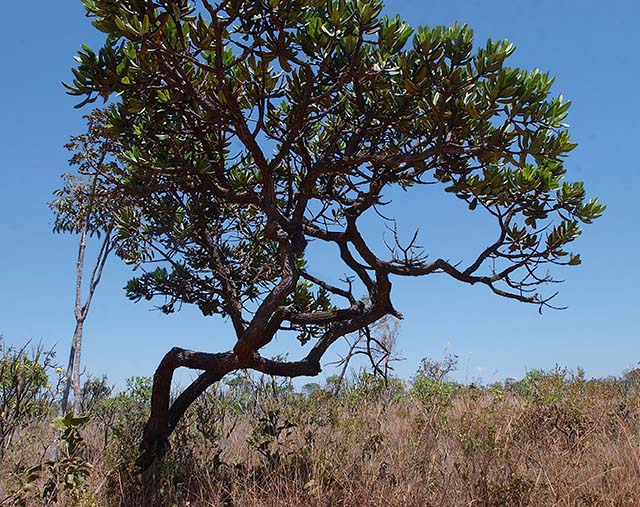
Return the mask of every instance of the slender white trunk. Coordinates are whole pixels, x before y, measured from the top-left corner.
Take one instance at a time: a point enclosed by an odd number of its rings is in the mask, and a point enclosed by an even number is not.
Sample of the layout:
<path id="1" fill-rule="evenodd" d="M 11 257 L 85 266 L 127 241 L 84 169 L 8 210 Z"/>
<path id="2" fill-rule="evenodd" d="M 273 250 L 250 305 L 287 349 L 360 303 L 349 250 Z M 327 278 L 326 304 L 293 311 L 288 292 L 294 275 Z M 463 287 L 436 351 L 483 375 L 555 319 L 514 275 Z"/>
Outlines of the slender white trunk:
<path id="1" fill-rule="evenodd" d="M 80 377 L 81 354 L 83 331 L 84 319 L 77 322 L 73 340 L 74 342 L 74 359 L 72 381 L 74 395 L 73 400 L 73 408 L 74 414 L 79 415 L 81 414 L 81 405 L 82 397 Z"/>
<path id="2" fill-rule="evenodd" d="M 61 413 L 66 415 L 69 407 L 69 402 L 71 391 L 73 391 L 73 403 L 72 403 L 74 414 L 80 414 L 81 403 L 80 380 L 80 368 L 81 350 L 83 331 L 84 319 L 76 320 L 76 325 L 72 341 L 64 386 L 63 397 L 61 403 Z"/>
<path id="3" fill-rule="evenodd" d="M 64 416 L 69 409 L 69 400 L 71 391 L 73 390 L 73 399 L 72 408 L 75 416 L 80 415 L 82 397 L 80 379 L 81 354 L 83 335 L 83 328 L 95 290 L 100 280 L 106 260 L 112 248 L 111 237 L 111 226 L 107 227 L 96 261 L 90 276 L 86 300 L 82 303 L 82 288 L 84 273 L 84 265 L 87 240 L 97 181 L 97 175 L 92 184 L 88 207 L 80 232 L 81 236 L 79 244 L 76 271 L 75 301 L 74 312 L 76 323 L 71 346 L 61 406 L 61 411 Z"/>
<path id="4" fill-rule="evenodd" d="M 82 285 L 88 224 L 88 216 L 83 225 L 79 246 L 76 267 L 76 278 L 74 314 L 76 323 L 71 346 L 65 381 L 65 386 L 61 403 L 61 411 L 64 416 L 68 410 L 70 392 L 73 388 L 73 410 L 75 415 L 79 415 L 80 401 L 80 383 L 79 374 L 81 346 L 84 320 L 88 309 L 88 305 L 82 306 Z M 91 207 L 89 207 L 88 214 L 91 212 Z"/>

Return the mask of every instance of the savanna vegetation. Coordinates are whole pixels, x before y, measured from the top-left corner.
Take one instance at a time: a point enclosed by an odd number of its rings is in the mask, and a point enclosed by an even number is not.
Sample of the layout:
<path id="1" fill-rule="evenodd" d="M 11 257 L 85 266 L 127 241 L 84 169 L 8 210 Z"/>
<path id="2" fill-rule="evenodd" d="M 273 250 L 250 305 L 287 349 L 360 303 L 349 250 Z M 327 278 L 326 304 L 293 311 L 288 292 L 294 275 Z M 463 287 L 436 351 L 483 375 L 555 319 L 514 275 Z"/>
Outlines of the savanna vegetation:
<path id="1" fill-rule="evenodd" d="M 555 281 L 558 267 L 580 265 L 581 259 L 568 245 L 605 210 L 597 199 L 588 199 L 583 183 L 567 180 L 564 161 L 573 147 L 565 121 L 570 103 L 550 92 L 554 80 L 548 74 L 511 67 L 508 60 L 515 47 L 506 41 L 474 43 L 472 30 L 464 25 L 413 28 L 404 19 L 384 16 L 380 0 L 199 0 L 83 0 L 88 15 L 107 40 L 97 52 L 83 45 L 67 92 L 81 98 L 80 107 L 101 98 L 112 103 L 88 116 L 88 130 L 70 143 L 80 178 L 68 178 L 54 206 L 63 231 L 105 234 L 104 252 L 112 251 L 138 272 L 125 288 L 131 300 L 154 300 L 168 314 L 187 304 L 197 306 L 204 316 L 228 319 L 235 344 L 226 352 L 184 350 L 179 343 L 164 356 L 154 375 L 149 418 L 142 434 L 142 468 L 151 467 L 169 448 L 171 435 L 192 403 L 210 387 L 236 371 L 247 370 L 284 377 L 316 376 L 330 347 L 347 335 L 365 333 L 384 317 L 403 317 L 393 302 L 392 285 L 395 277 L 445 276 L 510 299 L 543 307 L 550 306 L 554 293 L 545 293 L 544 286 Z M 403 229 L 401 217 L 387 217 L 384 207 L 390 193 L 422 186 L 443 192 L 493 225 L 493 231 L 472 251 L 431 259 L 415 233 Z M 179 367 L 202 372 L 171 401 L 173 375 Z M 263 351 L 277 336 L 290 342 L 291 360 L 272 360 Z M 317 270 L 311 250 L 333 258 L 333 274 Z M 80 332 L 90 300 L 83 306 L 78 295 L 75 312 Z M 76 399 L 80 388 L 70 356 L 68 379 L 75 379 Z M 73 356 L 79 355 L 80 336 L 76 333 Z M 382 243 L 379 236 L 385 228 L 391 232 Z M 378 221 L 377 234 L 365 223 Z"/>
<path id="2" fill-rule="evenodd" d="M 588 380 L 580 370 L 573 372 L 558 367 L 550 371 L 530 371 L 522 380 L 492 385 L 461 385 L 449 379 L 456 362 L 450 357 L 437 362 L 426 360 L 410 382 L 361 370 L 344 377 L 330 376 L 324 384 L 308 384 L 297 391 L 288 380 L 239 372 L 207 392 L 190 407 L 176 429 L 171 450 L 150 481 L 135 466 L 140 454 L 139 437 L 149 413 L 152 379 L 131 377 L 122 391 L 114 393 L 105 378 L 87 378 L 83 385 L 82 409 L 86 417 L 56 417 L 61 390 L 46 380 L 63 377 L 62 369 L 55 370 L 51 355 L 27 348 L 19 351 L 5 347 L 0 361 L 1 427 L 0 505 L 57 506 L 302 506 L 447 506 L 474 505 L 492 507 L 539 506 L 640 506 L 640 369 L 627 371 L 621 378 Z M 50 459 L 55 439 L 58 459 Z"/>
<path id="3" fill-rule="evenodd" d="M 80 235 L 76 270 L 75 331 L 66 371 L 55 364 L 53 354 L 37 347 L 14 348 L 2 345 L 0 363 L 0 505 L 151 506 L 625 506 L 638 505 L 640 476 L 640 371 L 631 369 L 620 378 L 588 380 L 580 370 L 531 371 L 519 381 L 493 385 L 461 385 L 450 378 L 456 359 L 426 360 L 412 379 L 395 378 L 391 367 L 393 342 L 379 332 L 402 312 L 394 306 L 392 286 L 397 277 L 443 276 L 519 302 L 550 308 L 555 293 L 546 291 L 562 269 L 582 263 L 569 246 L 606 208 L 595 198 L 588 198 L 583 183 L 568 180 L 564 163 L 573 148 L 565 120 L 570 103 L 552 93 L 553 77 L 508 65 L 515 47 L 505 40 L 478 44 L 467 25 L 414 28 L 398 17 L 386 17 L 380 0 L 82 0 L 95 28 L 106 35 L 99 50 L 82 45 L 68 90 L 84 106 L 102 98 L 106 105 L 87 114 L 87 129 L 68 143 L 76 173 L 67 175 L 52 204 L 56 231 Z M 224 318 L 236 343 L 227 352 L 191 351 L 176 347 L 167 352 L 152 377 L 133 377 L 116 393 L 105 378 L 81 378 L 80 355 L 85 321 L 108 256 L 114 254 L 136 272 L 124 289 L 132 301 L 154 301 L 165 314 L 194 304 L 205 318 Z M 493 225 L 493 231 L 477 249 L 434 259 L 400 218 L 386 215 L 387 197 L 421 186 L 446 192 L 472 214 Z M 318 376 L 334 343 L 351 338 L 349 358 L 365 355 L 371 368 L 350 372 L 347 361 L 336 376 L 296 391 L 291 378 Z M 288 356 L 272 358 L 264 351 L 276 338 L 290 343 Z M 312 261 L 319 250 L 334 258 L 335 272 L 319 271 Z M 197 372 L 182 389 L 174 384 L 175 370 L 185 367 Z M 85 261 L 88 241 L 99 240 L 95 262 Z"/>

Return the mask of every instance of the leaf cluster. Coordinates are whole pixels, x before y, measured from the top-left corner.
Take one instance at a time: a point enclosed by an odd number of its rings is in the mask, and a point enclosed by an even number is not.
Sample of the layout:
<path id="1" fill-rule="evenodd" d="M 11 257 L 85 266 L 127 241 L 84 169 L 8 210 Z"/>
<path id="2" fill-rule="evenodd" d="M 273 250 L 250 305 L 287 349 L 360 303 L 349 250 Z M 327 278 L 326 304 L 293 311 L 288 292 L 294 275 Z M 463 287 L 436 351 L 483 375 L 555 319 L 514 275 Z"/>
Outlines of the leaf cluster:
<path id="1" fill-rule="evenodd" d="M 548 264 L 579 264 L 580 257 L 566 248 L 605 208 L 597 199 L 588 200 L 582 183 L 566 180 L 565 158 L 574 147 L 565 122 L 570 103 L 552 93 L 553 78 L 546 73 L 515 68 L 507 65 L 514 48 L 507 40 L 476 46 L 468 25 L 410 27 L 402 18 L 383 16 L 379 0 L 199 0 L 83 0 L 89 16 L 108 39 L 99 51 L 82 46 L 68 91 L 89 103 L 100 97 L 114 99 L 89 129 L 93 148 L 83 152 L 97 153 L 108 144 L 112 163 L 101 170 L 100 179 L 117 191 L 115 216 L 119 256 L 143 272 L 127 284 L 127 295 L 134 300 L 164 297 L 163 311 L 170 313 L 185 303 L 197 305 L 205 315 L 218 314 L 231 319 L 239 341 L 235 350 L 243 363 L 265 370 L 276 366 L 254 355 L 280 331 L 295 330 L 302 345 L 314 339 L 314 349 L 302 363 L 315 371 L 322 353 L 341 336 L 355 332 L 389 314 L 399 316 L 391 301 L 391 277 L 442 273 L 464 283 L 484 285 L 498 295 L 543 306 L 550 300 L 539 288 L 553 280 Z M 384 194 L 395 187 L 407 190 L 418 185 L 435 185 L 452 194 L 473 212 L 486 214 L 495 224 L 496 235 L 469 262 L 452 263 L 447 259 L 429 259 L 414 239 L 405 246 L 395 233 L 388 257 L 374 250 L 359 221 L 385 205 Z M 334 246 L 346 273 L 338 285 L 306 264 L 306 252 L 311 240 Z"/>

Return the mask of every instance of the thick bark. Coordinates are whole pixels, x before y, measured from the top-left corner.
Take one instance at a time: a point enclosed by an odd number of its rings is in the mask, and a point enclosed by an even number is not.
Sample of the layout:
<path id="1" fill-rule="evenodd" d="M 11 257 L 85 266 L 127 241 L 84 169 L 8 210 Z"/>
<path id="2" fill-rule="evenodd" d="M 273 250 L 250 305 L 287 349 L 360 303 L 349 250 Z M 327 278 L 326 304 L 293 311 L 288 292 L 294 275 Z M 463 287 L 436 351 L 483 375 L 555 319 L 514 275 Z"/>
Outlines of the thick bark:
<path id="1" fill-rule="evenodd" d="M 319 360 L 313 352 L 303 360 L 294 362 L 277 362 L 254 354 L 249 362 L 241 362 L 235 352 L 213 354 L 191 351 L 175 347 L 166 354 L 154 374 L 150 416 L 145 427 L 140 447 L 141 455 L 138 464 L 143 471 L 148 469 L 157 459 L 161 459 L 169 449 L 169 437 L 188 408 L 204 391 L 227 374 L 247 366 L 251 369 L 267 374 L 291 377 L 317 375 L 321 370 Z M 170 398 L 171 385 L 174 372 L 179 366 L 205 371 L 171 403 Z"/>
<path id="2" fill-rule="evenodd" d="M 234 353 L 211 354 L 189 351 L 177 347 L 170 350 L 164 357 L 154 374 L 150 416 L 145 427 L 142 441 L 140 445 L 141 453 L 139 464 L 143 470 L 149 468 L 156 458 L 162 458 L 169 448 L 168 438 L 191 403 L 211 385 L 222 378 L 226 374 L 239 368 L 239 363 Z M 182 366 L 205 371 L 193 383 L 182 392 L 174 402 L 170 404 L 171 383 L 176 369 Z"/>

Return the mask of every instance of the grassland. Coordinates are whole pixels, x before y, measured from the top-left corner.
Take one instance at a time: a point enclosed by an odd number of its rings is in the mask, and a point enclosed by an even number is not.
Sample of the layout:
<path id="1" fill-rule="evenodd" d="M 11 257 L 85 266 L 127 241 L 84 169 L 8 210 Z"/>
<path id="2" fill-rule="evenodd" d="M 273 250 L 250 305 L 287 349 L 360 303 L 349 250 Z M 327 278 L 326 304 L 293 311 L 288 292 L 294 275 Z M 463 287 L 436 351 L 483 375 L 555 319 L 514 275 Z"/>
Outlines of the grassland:
<path id="1" fill-rule="evenodd" d="M 89 421 L 80 421 L 66 434 L 54 431 L 48 423 L 55 411 L 55 401 L 21 420 L 1 460 L 0 481 L 0 505 L 107 507 L 168 506 L 307 507 L 422 506 L 457 507 L 640 506 L 640 370 L 630 371 L 621 379 L 588 380 L 581 374 L 559 369 L 550 372 L 532 371 L 522 380 L 509 385 L 467 386 L 419 374 L 408 383 L 396 379 L 384 380 L 363 372 L 341 384 L 311 385 L 296 393 L 288 382 L 239 375 L 206 394 L 191 410 L 172 438 L 172 448 L 165 461 L 141 477 L 136 471 L 137 444 L 147 413 L 150 379 L 131 379 L 125 392 L 111 394 L 104 380 L 93 380 L 86 385 L 84 405 Z M 51 442 L 57 439 L 58 460 L 51 462 Z"/>

